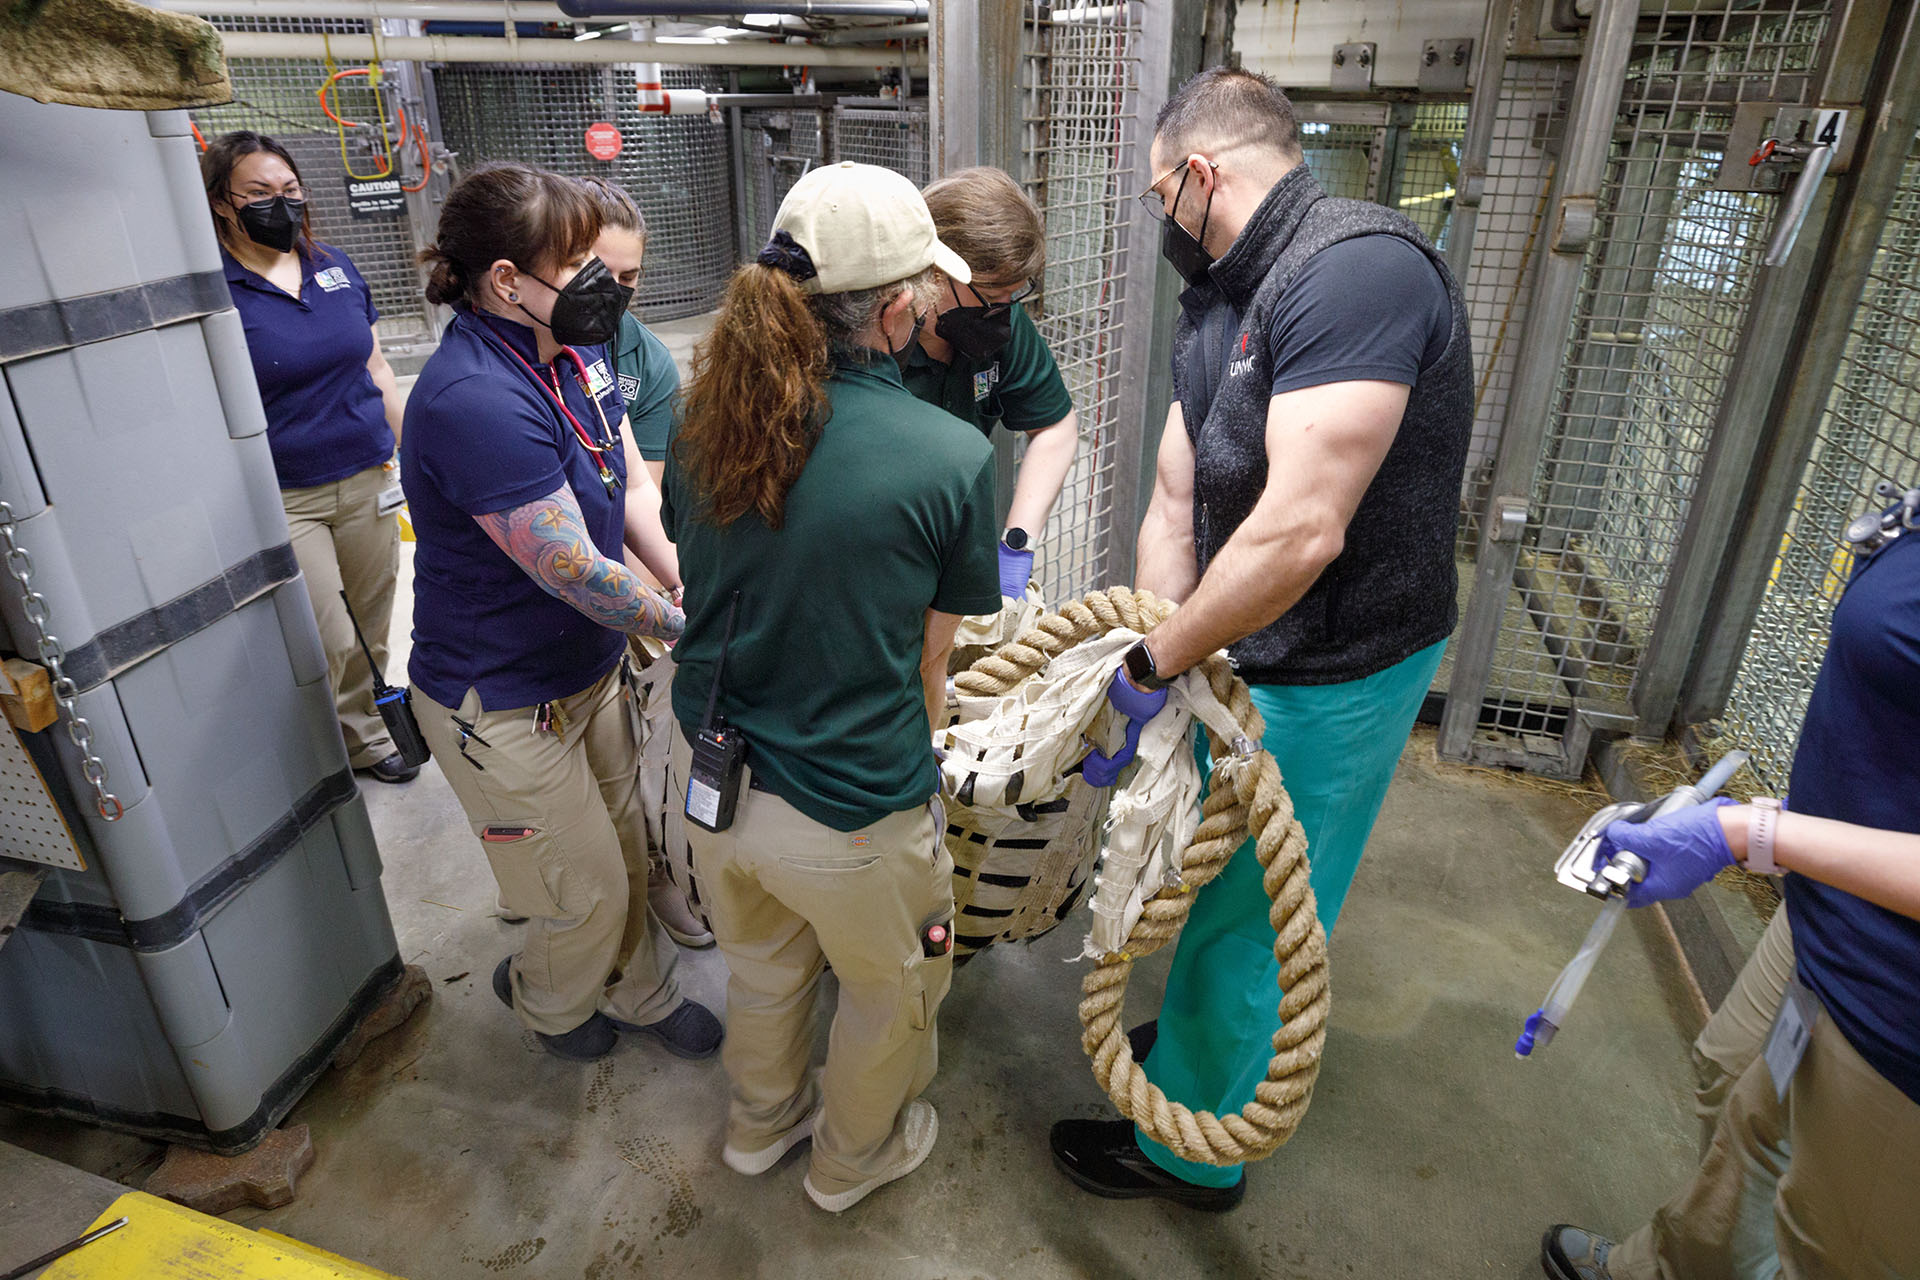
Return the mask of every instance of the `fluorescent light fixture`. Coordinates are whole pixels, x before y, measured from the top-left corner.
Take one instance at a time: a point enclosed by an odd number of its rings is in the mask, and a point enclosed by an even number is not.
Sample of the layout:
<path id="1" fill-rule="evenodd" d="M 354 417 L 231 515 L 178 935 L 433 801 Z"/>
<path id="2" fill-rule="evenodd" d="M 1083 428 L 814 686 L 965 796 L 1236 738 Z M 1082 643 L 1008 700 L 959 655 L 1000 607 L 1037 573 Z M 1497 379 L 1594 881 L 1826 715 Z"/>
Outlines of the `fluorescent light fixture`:
<path id="1" fill-rule="evenodd" d="M 573 37 L 574 42 L 596 39 L 603 36 L 628 30 L 632 24 L 628 23 L 622 23 L 610 27 L 583 32 Z"/>

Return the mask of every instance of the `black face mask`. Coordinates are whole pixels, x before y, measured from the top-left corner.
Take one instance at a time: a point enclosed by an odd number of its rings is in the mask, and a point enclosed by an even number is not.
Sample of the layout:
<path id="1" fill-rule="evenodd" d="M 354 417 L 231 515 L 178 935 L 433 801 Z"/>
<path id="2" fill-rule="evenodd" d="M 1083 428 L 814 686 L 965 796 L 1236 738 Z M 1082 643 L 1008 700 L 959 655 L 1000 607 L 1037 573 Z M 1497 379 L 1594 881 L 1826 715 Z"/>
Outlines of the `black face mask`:
<path id="1" fill-rule="evenodd" d="M 276 252 L 285 253 L 294 249 L 306 200 L 277 196 L 272 198 L 243 204 L 237 211 L 238 220 L 249 239 Z"/>
<path id="2" fill-rule="evenodd" d="M 958 354 L 972 361 L 985 361 L 992 358 L 1010 342 L 1012 334 L 1012 304 L 986 304 L 982 299 L 979 306 L 955 306 L 938 317 L 938 336 L 947 342 Z M 981 296 L 969 287 L 976 300 Z M 956 287 L 953 295 L 959 300 Z"/>
<path id="3" fill-rule="evenodd" d="M 903 362 L 904 358 L 912 349 L 919 336 L 927 315 L 923 312 L 915 316 L 913 324 L 903 344 L 897 349 L 892 345 L 890 337 L 882 326 L 881 336 L 887 343 L 888 355 L 897 363 Z"/>
<path id="4" fill-rule="evenodd" d="M 538 277 L 526 274 L 557 294 L 550 316 L 544 323 L 521 306 L 521 310 L 537 323 L 543 323 L 551 330 L 555 341 L 568 346 L 606 344 L 617 336 L 621 317 L 634 291 L 621 285 L 600 259 L 594 257 L 562 288 L 556 288 Z"/>
<path id="5" fill-rule="evenodd" d="M 1172 212 L 1163 220 L 1160 253 L 1191 286 L 1205 282 L 1208 269 L 1216 259 L 1203 246 L 1202 241 L 1210 215 L 1211 197 L 1210 192 L 1203 214 L 1199 237 L 1188 231 L 1179 222 L 1176 216 L 1180 197 L 1192 171 L 1190 167 L 1183 172 L 1181 184 L 1177 190 Z"/>

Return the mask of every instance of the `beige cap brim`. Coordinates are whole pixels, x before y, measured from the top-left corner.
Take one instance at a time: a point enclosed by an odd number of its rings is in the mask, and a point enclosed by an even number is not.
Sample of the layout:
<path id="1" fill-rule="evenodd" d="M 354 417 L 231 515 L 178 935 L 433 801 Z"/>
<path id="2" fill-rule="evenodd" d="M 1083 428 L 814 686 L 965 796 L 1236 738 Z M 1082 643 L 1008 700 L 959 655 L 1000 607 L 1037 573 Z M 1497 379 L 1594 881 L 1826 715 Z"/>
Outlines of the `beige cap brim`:
<path id="1" fill-rule="evenodd" d="M 970 267 L 960 256 L 936 237 L 931 245 L 932 264 L 957 283 L 970 284 L 972 279 Z"/>

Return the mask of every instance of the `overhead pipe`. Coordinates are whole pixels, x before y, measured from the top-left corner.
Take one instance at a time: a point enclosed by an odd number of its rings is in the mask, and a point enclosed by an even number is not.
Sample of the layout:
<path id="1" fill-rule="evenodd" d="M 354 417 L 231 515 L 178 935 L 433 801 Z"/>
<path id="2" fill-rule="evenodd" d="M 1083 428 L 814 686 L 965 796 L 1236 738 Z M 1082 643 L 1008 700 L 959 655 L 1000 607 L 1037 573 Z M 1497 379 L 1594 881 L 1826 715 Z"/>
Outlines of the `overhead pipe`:
<path id="1" fill-rule="evenodd" d="M 195 15 L 260 18 L 342 18 L 485 22 L 497 25 L 516 22 L 569 23 L 575 21 L 556 4 L 529 0 L 289 0 L 145 0 L 150 7 Z"/>
<path id="2" fill-rule="evenodd" d="M 864 68 L 909 66 L 918 69 L 928 66 L 925 50 L 911 51 L 876 62 L 873 51 L 857 47 L 828 47 L 804 43 L 641 41 L 548 39 L 442 35 L 379 37 L 367 35 L 222 32 L 226 55 L 234 58 L 322 59 L 328 57 L 359 61 L 386 59 L 452 63 L 562 63 L 604 65 L 649 61 L 672 65 L 795 66 Z"/>
<path id="3" fill-rule="evenodd" d="M 848 45 L 886 43 L 895 41 L 924 40 L 929 37 L 929 22 L 913 22 L 894 25 L 868 25 L 830 30 L 817 35 L 815 39 L 826 45 Z"/>
<path id="4" fill-rule="evenodd" d="M 586 20 L 610 17 L 662 17 L 741 16 L 751 13 L 825 18 L 866 16 L 895 18 L 904 21 L 925 21 L 929 15 L 929 0 L 558 0 L 559 7 L 573 19 Z"/>

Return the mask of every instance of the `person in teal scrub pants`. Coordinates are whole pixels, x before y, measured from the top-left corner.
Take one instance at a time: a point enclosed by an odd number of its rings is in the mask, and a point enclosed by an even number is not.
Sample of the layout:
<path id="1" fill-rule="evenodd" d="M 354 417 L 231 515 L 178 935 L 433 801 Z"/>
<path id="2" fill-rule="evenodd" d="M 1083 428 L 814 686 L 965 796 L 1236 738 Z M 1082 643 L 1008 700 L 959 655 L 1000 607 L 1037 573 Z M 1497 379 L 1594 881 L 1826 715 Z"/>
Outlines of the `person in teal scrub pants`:
<path id="1" fill-rule="evenodd" d="M 905 385 L 917 398 L 940 407 L 990 436 L 996 425 L 1027 437 L 999 550 L 1001 595 L 1022 598 L 1033 572 L 1039 540 L 1076 455 L 1079 422 L 1057 362 L 1022 302 L 1032 294 L 1045 262 L 1045 227 L 1037 208 L 1006 173 L 990 166 L 961 169 L 926 187 L 922 193 L 941 238 L 966 260 L 974 275 L 971 283 L 948 282 L 935 302 L 902 370 Z"/>
<path id="2" fill-rule="evenodd" d="M 1141 721 L 1165 706 L 1165 681 L 1225 646 L 1248 685 L 1309 845 L 1310 877 L 1322 926 L 1331 933 L 1405 743 L 1457 619 L 1453 539 L 1472 416 L 1472 367 L 1463 301 L 1446 265 L 1408 219 L 1376 204 L 1328 198 L 1305 167 L 1291 105 L 1268 78 L 1222 67 L 1199 74 L 1170 99 L 1157 121 L 1145 202 L 1163 222 L 1162 252 L 1188 282 L 1175 341 L 1175 394 L 1159 449 L 1155 489 L 1138 538 L 1137 583 L 1180 606 L 1131 650 L 1108 690 L 1117 711 Z M 1194 1111 L 1236 1112 L 1255 1097 L 1277 1028 L 1277 965 L 1261 871 L 1249 841 L 1199 894 L 1172 963 L 1157 1029 L 1137 1027 L 1132 1038 L 1149 1080 Z M 1111 1198 L 1156 1197 L 1198 1209 L 1230 1210 L 1245 1194 L 1242 1168 L 1191 1163 L 1136 1131 L 1132 1122 L 1082 1119 L 1056 1123 L 1051 1142 L 1058 1167 L 1080 1187 Z"/>

